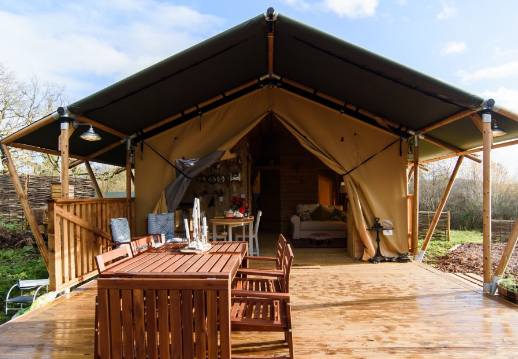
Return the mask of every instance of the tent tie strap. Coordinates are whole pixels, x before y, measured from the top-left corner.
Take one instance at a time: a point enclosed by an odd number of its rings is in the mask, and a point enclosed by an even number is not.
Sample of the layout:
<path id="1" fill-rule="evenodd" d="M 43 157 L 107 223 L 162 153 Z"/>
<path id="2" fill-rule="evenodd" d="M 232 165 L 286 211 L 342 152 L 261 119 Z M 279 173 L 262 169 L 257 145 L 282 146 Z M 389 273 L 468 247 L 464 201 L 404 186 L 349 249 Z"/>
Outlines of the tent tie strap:
<path id="1" fill-rule="evenodd" d="M 192 179 L 192 178 L 188 176 L 177 167 L 161 154 L 148 144 L 147 142 L 143 141 L 141 142 L 146 145 L 166 162 L 171 166 L 177 170 L 182 175 L 190 180 Z"/>
<path id="2" fill-rule="evenodd" d="M 345 173 L 341 176 L 345 176 L 349 174 L 373 158 L 380 153 L 384 151 L 390 147 L 397 142 L 401 140 L 399 137 L 398 139 L 397 139 L 386 146 L 378 152 L 374 154 L 362 162 L 361 163 Z"/>

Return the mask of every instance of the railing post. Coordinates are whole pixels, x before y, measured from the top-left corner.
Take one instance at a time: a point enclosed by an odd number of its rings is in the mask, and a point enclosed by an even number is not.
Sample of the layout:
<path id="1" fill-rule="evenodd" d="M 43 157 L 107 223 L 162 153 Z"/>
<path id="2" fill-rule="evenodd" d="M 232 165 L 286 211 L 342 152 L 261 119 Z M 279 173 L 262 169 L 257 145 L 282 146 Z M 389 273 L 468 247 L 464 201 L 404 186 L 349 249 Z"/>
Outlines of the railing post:
<path id="1" fill-rule="evenodd" d="M 48 244 L 49 260 L 48 264 L 49 280 L 49 290 L 54 292 L 57 288 L 56 273 L 56 267 L 55 244 L 55 222 L 54 201 L 49 201 L 47 204 L 48 208 L 47 212 L 48 218 Z"/>

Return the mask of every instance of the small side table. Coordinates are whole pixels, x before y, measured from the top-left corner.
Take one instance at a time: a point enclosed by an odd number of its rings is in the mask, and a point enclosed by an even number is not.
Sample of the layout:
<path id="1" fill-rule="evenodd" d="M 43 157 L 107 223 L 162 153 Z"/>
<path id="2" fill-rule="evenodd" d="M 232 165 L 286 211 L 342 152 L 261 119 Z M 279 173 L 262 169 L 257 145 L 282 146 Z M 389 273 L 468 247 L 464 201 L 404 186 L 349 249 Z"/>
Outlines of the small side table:
<path id="1" fill-rule="evenodd" d="M 332 242 L 333 237 L 326 233 L 313 233 L 308 236 L 310 243 L 316 242 L 319 246 L 324 240 L 327 240 L 329 244 L 330 243 Z"/>
<path id="2" fill-rule="evenodd" d="M 380 247 L 380 241 L 379 232 L 385 230 L 391 230 L 394 228 L 392 227 L 383 227 L 379 222 L 380 218 L 374 218 L 375 223 L 374 224 L 371 228 L 367 228 L 368 231 L 376 231 L 376 235 L 377 249 L 375 257 L 369 259 L 371 263 L 390 262 L 395 262 L 397 258 L 387 257 L 386 257 L 381 254 Z"/>

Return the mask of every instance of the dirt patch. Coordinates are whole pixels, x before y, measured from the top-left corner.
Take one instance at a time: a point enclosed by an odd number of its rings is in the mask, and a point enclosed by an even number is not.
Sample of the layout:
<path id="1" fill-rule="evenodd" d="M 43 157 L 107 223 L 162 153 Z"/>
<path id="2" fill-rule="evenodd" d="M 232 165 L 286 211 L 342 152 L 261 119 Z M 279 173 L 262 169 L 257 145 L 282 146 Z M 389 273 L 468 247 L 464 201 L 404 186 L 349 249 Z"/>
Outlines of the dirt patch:
<path id="1" fill-rule="evenodd" d="M 0 249 L 19 248 L 26 246 L 36 246 L 35 241 L 33 236 L 31 232 L 18 232 L 12 231 L 4 227 L 0 227 Z"/>
<path id="2" fill-rule="evenodd" d="M 474 273 L 481 276 L 483 275 L 483 245 L 476 243 L 464 243 L 449 252 L 443 256 L 436 259 L 432 264 L 439 270 L 450 273 Z M 495 272 L 501 259 L 507 243 L 495 243 L 491 245 L 492 273 Z M 511 273 L 518 277 L 518 254 L 515 250 L 509 261 L 507 268 L 507 272 Z"/>

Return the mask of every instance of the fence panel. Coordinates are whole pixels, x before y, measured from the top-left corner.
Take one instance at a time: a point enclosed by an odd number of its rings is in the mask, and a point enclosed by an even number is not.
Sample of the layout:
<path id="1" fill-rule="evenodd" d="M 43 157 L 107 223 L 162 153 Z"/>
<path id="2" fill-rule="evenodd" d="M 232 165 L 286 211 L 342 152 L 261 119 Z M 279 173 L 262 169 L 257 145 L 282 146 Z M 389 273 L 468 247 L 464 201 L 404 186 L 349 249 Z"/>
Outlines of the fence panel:
<path id="1" fill-rule="evenodd" d="M 56 200 L 48 202 L 49 242 L 49 270 L 51 290 L 62 291 L 89 279 L 97 274 L 97 269 L 95 263 L 95 256 L 108 249 L 107 245 L 111 240 L 111 236 L 109 224 L 110 218 L 126 217 L 130 223 L 130 228 L 134 228 L 134 199 L 119 198 L 109 199 L 91 199 Z"/>

